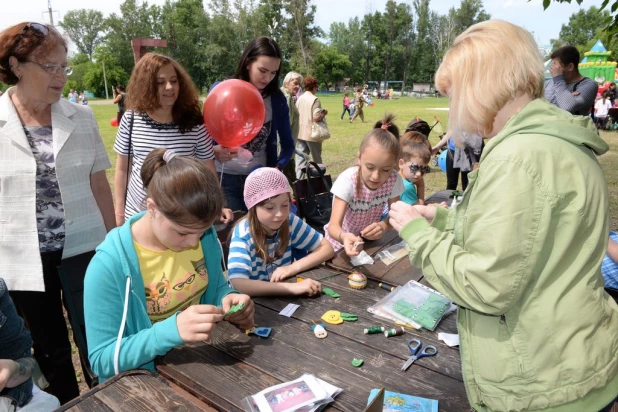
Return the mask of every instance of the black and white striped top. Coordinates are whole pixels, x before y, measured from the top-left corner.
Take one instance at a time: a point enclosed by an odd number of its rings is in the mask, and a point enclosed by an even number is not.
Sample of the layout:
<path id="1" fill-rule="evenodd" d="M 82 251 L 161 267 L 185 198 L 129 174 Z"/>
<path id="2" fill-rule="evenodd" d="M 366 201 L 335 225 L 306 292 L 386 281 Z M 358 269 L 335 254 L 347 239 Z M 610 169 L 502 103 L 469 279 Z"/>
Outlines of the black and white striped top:
<path id="1" fill-rule="evenodd" d="M 159 123 L 145 113 L 135 113 L 133 120 L 133 127 L 129 145 L 129 134 L 132 111 L 127 111 L 121 120 L 114 145 L 114 149 L 119 155 L 132 156 L 132 170 L 125 202 L 125 215 L 127 219 L 131 216 L 145 210 L 146 192 L 141 179 L 141 167 L 147 155 L 153 150 L 159 148 L 170 149 L 184 156 L 191 156 L 201 160 L 214 159 L 212 140 L 207 135 L 204 125 L 202 124 L 182 134 L 174 123 Z"/>

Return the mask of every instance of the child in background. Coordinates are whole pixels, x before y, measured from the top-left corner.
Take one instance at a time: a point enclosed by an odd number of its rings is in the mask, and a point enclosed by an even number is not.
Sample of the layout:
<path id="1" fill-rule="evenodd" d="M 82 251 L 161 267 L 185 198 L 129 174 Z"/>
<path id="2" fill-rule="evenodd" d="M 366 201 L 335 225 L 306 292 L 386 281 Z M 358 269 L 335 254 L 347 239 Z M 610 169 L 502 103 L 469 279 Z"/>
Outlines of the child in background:
<path id="1" fill-rule="evenodd" d="M 326 237 L 336 251 L 343 248 L 350 257 L 360 254 L 359 242 L 363 242 L 362 237 L 371 240 L 380 239 L 390 227 L 388 220 L 380 221 L 386 206 L 398 201 L 404 189 L 402 179 L 396 169 L 399 158 L 400 146 L 397 137 L 399 133 L 397 127 L 393 124 L 394 116 L 388 113 L 383 120 L 377 122 L 372 130 L 364 136 L 358 153 L 358 166 L 350 168 L 341 173 L 333 185 L 331 191 L 334 195 L 334 199 L 330 221 L 325 227 Z"/>
<path id="2" fill-rule="evenodd" d="M 344 94 L 343 103 L 343 112 L 342 112 L 340 120 L 344 120 L 343 119 L 344 116 L 347 110 L 349 117 L 350 121 L 351 120 L 352 116 L 350 109 L 350 105 L 349 92 L 345 92 Z"/>
<path id="3" fill-rule="evenodd" d="M 425 145 L 429 150 L 431 155 L 433 153 L 431 144 L 428 139 L 426 134 L 416 131 L 409 131 L 410 124 L 404 135 L 400 137 L 399 141 L 402 148 L 405 143 L 417 143 Z M 419 179 L 414 182 L 415 187 L 416 191 L 416 195 L 418 204 L 423 205 L 425 204 L 425 190 L 424 173 Z M 404 179 L 404 187 L 408 188 L 407 187 Z"/>
<path id="4" fill-rule="evenodd" d="M 350 118 L 350 123 L 352 123 L 356 117 L 360 117 L 362 122 L 364 123 L 365 122 L 364 118 L 363 107 L 366 100 L 363 94 L 363 89 L 359 88 L 358 87 L 355 97 L 354 109 L 354 113 L 351 119 Z"/>
<path id="5" fill-rule="evenodd" d="M 607 124 L 608 118 L 608 113 L 610 108 L 612 108 L 612 105 L 608 97 L 608 91 L 603 91 L 602 98 L 596 101 L 594 109 L 595 121 L 597 128 L 605 129 Z"/>
<path id="6" fill-rule="evenodd" d="M 291 197 L 289 184 L 283 173 L 274 168 L 259 168 L 251 173 L 246 179 L 244 191 L 244 199 L 248 212 L 247 216 L 238 222 L 233 231 L 228 258 L 228 266 L 229 280 L 235 289 L 251 296 L 282 295 L 315 295 L 321 292 L 321 284 L 309 278 L 297 283 L 288 283 L 282 281 L 299 273 L 323 263 L 334 255 L 333 249 L 323 236 L 290 211 Z M 311 253 L 292 263 L 292 248 Z"/>
<path id="7" fill-rule="evenodd" d="M 409 140 L 401 143 L 401 155 L 399 161 L 400 174 L 403 179 L 404 191 L 401 196 L 401 200 L 411 205 L 420 204 L 420 199 L 417 193 L 417 186 L 418 182 L 423 180 L 423 176 L 430 171 L 429 164 L 431 157 L 431 151 L 427 144 L 423 142 L 417 142 Z M 402 139 L 406 136 L 405 134 Z"/>

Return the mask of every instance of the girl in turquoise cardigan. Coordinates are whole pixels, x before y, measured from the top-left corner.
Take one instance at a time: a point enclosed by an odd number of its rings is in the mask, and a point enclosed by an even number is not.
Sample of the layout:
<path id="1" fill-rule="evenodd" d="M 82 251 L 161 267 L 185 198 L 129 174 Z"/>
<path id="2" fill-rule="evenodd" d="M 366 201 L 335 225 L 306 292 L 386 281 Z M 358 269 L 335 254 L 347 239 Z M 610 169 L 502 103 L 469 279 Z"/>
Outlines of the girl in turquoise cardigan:
<path id="1" fill-rule="evenodd" d="M 154 370 L 153 358 L 165 354 L 174 347 L 187 343 L 207 340 L 218 322 L 224 320 L 223 316 L 233 305 L 242 304 L 242 309 L 224 319 L 246 329 L 253 326 L 253 303 L 247 295 L 238 293 L 229 287 L 222 273 L 220 247 L 212 224 L 220 215 L 223 204 L 223 197 L 215 176 L 200 160 L 178 156 L 171 150 L 157 149 L 148 155 L 142 168 L 142 179 L 148 191 L 146 211 L 132 217 L 122 226 L 112 230 L 98 248 L 87 270 L 85 281 L 84 306 L 89 359 L 93 370 L 103 381 L 120 372 L 138 368 Z"/>

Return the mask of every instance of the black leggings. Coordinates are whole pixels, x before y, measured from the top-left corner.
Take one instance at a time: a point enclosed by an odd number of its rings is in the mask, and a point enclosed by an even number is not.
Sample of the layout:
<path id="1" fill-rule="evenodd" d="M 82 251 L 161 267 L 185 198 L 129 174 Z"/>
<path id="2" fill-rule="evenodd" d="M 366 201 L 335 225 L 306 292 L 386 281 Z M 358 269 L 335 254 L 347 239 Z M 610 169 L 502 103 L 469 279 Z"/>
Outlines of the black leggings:
<path id="1" fill-rule="evenodd" d="M 63 300 L 61 296 L 62 287 L 57 267 L 61 262 L 62 250 L 54 252 L 42 253 L 41 255 L 45 288 L 45 292 L 23 291 L 10 291 L 10 295 L 14 302 L 18 313 L 24 320 L 33 340 L 34 356 L 50 385 L 45 391 L 57 397 L 62 405 L 63 404 L 79 396 L 79 391 L 75 372 L 72 361 L 72 352 L 65 320 L 63 313 Z"/>
<path id="2" fill-rule="evenodd" d="M 344 116 L 346 111 L 351 119 L 351 114 L 349 106 L 347 106 L 343 105 L 343 111 L 341 115 L 341 119 L 343 119 Z"/>
<path id="3" fill-rule="evenodd" d="M 447 185 L 446 190 L 456 190 L 458 185 L 458 180 L 460 172 L 460 168 L 454 168 L 453 165 L 454 155 L 454 151 L 447 149 L 448 150 L 446 162 Z M 464 192 L 468 185 L 468 172 L 461 172 L 462 190 Z"/>

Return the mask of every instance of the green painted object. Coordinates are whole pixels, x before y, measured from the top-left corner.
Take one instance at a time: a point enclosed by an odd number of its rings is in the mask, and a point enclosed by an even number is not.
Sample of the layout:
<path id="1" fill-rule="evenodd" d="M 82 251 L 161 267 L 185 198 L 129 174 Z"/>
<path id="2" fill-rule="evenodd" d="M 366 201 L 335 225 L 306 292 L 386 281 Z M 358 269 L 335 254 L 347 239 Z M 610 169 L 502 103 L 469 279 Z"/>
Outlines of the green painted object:
<path id="1" fill-rule="evenodd" d="M 357 321 L 358 319 L 357 315 L 352 314 L 343 312 L 340 313 L 341 318 L 345 321 Z"/>
<path id="2" fill-rule="evenodd" d="M 358 359 L 354 358 L 351 362 L 352 366 L 357 367 L 359 367 L 363 365 L 364 361 L 362 359 Z"/>
<path id="3" fill-rule="evenodd" d="M 242 303 L 238 303 L 240 304 L 234 305 L 223 315 L 224 318 L 228 316 L 238 312 L 242 310 L 244 306 L 244 304 Z"/>
<path id="4" fill-rule="evenodd" d="M 335 298 L 341 297 L 340 296 L 340 295 L 330 288 L 326 287 L 327 288 L 322 288 L 322 293 L 332 297 Z"/>

